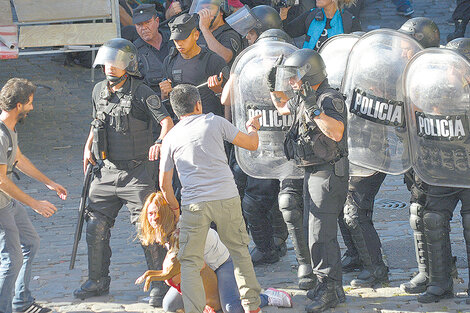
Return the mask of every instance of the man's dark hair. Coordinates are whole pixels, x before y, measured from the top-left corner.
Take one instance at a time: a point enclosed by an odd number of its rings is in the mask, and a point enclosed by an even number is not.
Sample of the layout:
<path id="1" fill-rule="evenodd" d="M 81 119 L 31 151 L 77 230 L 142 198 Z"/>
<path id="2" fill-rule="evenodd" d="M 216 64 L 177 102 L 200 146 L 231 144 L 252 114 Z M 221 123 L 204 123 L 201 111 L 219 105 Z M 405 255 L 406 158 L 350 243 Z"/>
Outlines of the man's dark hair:
<path id="1" fill-rule="evenodd" d="M 18 102 L 24 104 L 28 103 L 30 96 L 33 95 L 36 90 L 36 86 L 30 81 L 26 79 L 22 78 L 11 78 L 3 87 L 0 92 L 0 109 L 6 111 L 10 111 L 16 108 Z"/>
<path id="2" fill-rule="evenodd" d="M 195 86 L 188 84 L 181 84 L 174 87 L 170 93 L 170 103 L 172 107 L 174 112 L 179 119 L 182 116 L 192 113 L 194 110 L 197 102 L 201 100 L 200 94 L 198 90 Z"/>

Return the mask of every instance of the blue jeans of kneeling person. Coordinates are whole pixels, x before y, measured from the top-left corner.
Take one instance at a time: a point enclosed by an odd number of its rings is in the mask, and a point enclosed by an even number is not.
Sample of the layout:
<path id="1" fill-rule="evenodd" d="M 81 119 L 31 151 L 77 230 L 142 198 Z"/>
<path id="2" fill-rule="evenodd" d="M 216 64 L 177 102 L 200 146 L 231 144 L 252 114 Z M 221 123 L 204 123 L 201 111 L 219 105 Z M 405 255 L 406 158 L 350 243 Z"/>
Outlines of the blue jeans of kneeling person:
<path id="1" fill-rule="evenodd" d="M 222 309 L 224 313 L 243 313 L 245 312 L 241 304 L 240 296 L 234 274 L 234 268 L 232 259 L 230 258 L 218 268 L 215 271 L 217 277 L 219 294 Z M 179 309 L 183 309 L 183 299 L 181 294 L 172 286 L 164 298 L 162 307 L 165 312 L 175 312 Z M 260 294 L 260 298 L 261 302 L 260 307 L 265 307 L 268 303 L 268 298 L 265 294 Z"/>
<path id="2" fill-rule="evenodd" d="M 34 301 L 29 289 L 29 285 L 31 278 L 31 268 L 34 257 L 39 247 L 39 237 L 28 216 L 25 207 L 13 200 L 8 206 L 0 209 L 0 254 L 1 258 L 0 263 L 0 312 L 9 313 L 13 310 L 21 311 L 31 305 Z"/>

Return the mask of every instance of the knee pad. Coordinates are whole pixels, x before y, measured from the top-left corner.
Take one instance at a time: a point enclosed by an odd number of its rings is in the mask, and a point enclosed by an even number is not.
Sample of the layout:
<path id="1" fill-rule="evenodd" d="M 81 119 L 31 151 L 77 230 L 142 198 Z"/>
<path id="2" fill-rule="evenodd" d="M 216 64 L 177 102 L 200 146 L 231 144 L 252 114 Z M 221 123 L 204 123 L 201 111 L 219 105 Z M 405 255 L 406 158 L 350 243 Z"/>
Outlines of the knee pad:
<path id="1" fill-rule="evenodd" d="M 344 216 L 343 218 L 345 223 L 348 228 L 353 229 L 357 229 L 359 226 L 359 208 L 353 204 L 349 203 L 345 203 L 347 204 L 344 206 L 344 210 L 343 212 Z"/>
<path id="2" fill-rule="evenodd" d="M 87 243 L 92 243 L 98 241 L 110 240 L 110 227 L 105 217 L 99 214 L 96 214 L 92 212 L 89 212 L 88 215 L 86 233 L 86 237 Z"/>
<path id="3" fill-rule="evenodd" d="M 411 203 L 410 206 L 409 210 L 410 214 L 410 225 L 413 230 L 422 232 L 424 231 L 423 226 L 423 216 L 424 210 L 423 212 L 424 207 L 418 203 Z"/>
<path id="4" fill-rule="evenodd" d="M 449 221 L 444 215 L 439 212 L 428 211 L 424 213 L 423 222 L 426 233 L 426 237 L 429 241 L 434 242 L 438 241 L 447 236 L 449 236 Z"/>
<path id="5" fill-rule="evenodd" d="M 281 192 L 278 197 L 279 207 L 281 211 L 286 222 L 294 223 L 302 218 L 303 214 L 303 205 L 301 197 L 297 195 L 290 193 L 283 193 Z"/>

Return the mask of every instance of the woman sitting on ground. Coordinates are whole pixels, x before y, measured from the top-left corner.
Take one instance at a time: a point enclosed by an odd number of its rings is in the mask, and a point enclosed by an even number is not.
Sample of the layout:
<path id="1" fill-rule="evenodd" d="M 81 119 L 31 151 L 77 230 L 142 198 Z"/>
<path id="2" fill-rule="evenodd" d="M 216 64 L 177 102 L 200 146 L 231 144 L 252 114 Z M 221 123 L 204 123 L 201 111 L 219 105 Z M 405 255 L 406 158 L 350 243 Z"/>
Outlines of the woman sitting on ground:
<path id="1" fill-rule="evenodd" d="M 213 283 L 218 285 L 218 290 L 221 307 L 224 313 L 244 313 L 234 273 L 233 263 L 228 250 L 221 241 L 216 231 L 209 228 L 204 250 L 204 258 L 205 264 L 215 272 L 217 278 Z M 172 237 L 173 233 L 178 231 L 176 223 L 177 219 L 175 215 L 171 210 L 162 193 L 158 192 L 151 194 L 147 199 L 142 210 L 139 221 L 139 238 L 145 246 L 156 242 L 169 248 L 169 239 Z M 163 310 L 166 312 L 175 312 L 183 307 L 182 293 L 179 289 L 180 274 L 172 278 L 169 284 L 171 287 L 163 299 Z M 261 302 L 260 307 L 270 305 L 284 307 L 292 307 L 291 297 L 284 291 L 268 288 L 264 294 L 260 294 Z M 140 283 L 145 280 L 145 274 L 135 282 Z"/>

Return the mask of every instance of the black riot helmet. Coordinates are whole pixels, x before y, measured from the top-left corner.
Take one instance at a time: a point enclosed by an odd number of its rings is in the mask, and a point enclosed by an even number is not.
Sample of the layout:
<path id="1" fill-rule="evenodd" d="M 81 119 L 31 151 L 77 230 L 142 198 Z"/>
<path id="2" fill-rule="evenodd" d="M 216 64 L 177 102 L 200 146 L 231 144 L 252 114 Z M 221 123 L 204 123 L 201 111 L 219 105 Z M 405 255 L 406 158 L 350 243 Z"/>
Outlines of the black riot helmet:
<path id="1" fill-rule="evenodd" d="M 279 14 L 273 7 L 266 5 L 260 5 L 252 8 L 251 12 L 255 17 L 259 23 L 257 23 L 253 29 L 255 30 L 258 36 L 265 31 L 269 29 L 282 29 L 282 21 Z"/>
<path id="2" fill-rule="evenodd" d="M 115 38 L 108 41 L 102 45 L 99 49 L 93 65 L 94 68 L 97 65 L 110 65 L 124 70 L 130 75 L 134 76 L 141 77 L 141 75 L 138 69 L 137 49 L 133 43 L 125 39 L 121 38 Z"/>
<path id="3" fill-rule="evenodd" d="M 284 31 L 280 29 L 269 29 L 261 33 L 256 41 L 256 42 L 273 41 L 278 41 L 292 44 L 293 41 L 291 37 Z"/>
<path id="4" fill-rule="evenodd" d="M 325 63 L 319 53 L 311 49 L 304 48 L 293 52 L 291 55 L 286 58 L 283 64 L 278 66 L 276 74 L 276 86 L 275 90 L 283 91 L 288 90 L 293 80 L 296 81 L 302 80 L 302 84 L 304 87 L 308 85 L 313 86 L 321 83 L 325 80 L 327 76 Z"/>
<path id="5" fill-rule="evenodd" d="M 425 48 L 435 47 L 439 47 L 440 41 L 440 32 L 438 27 L 435 22 L 430 19 L 426 17 L 416 17 L 408 20 L 402 25 L 398 31 L 402 32 L 413 37 Z"/>
<path id="6" fill-rule="evenodd" d="M 447 43 L 446 48 L 455 50 L 464 56 L 469 60 L 470 60 L 470 38 L 457 38 Z"/>

